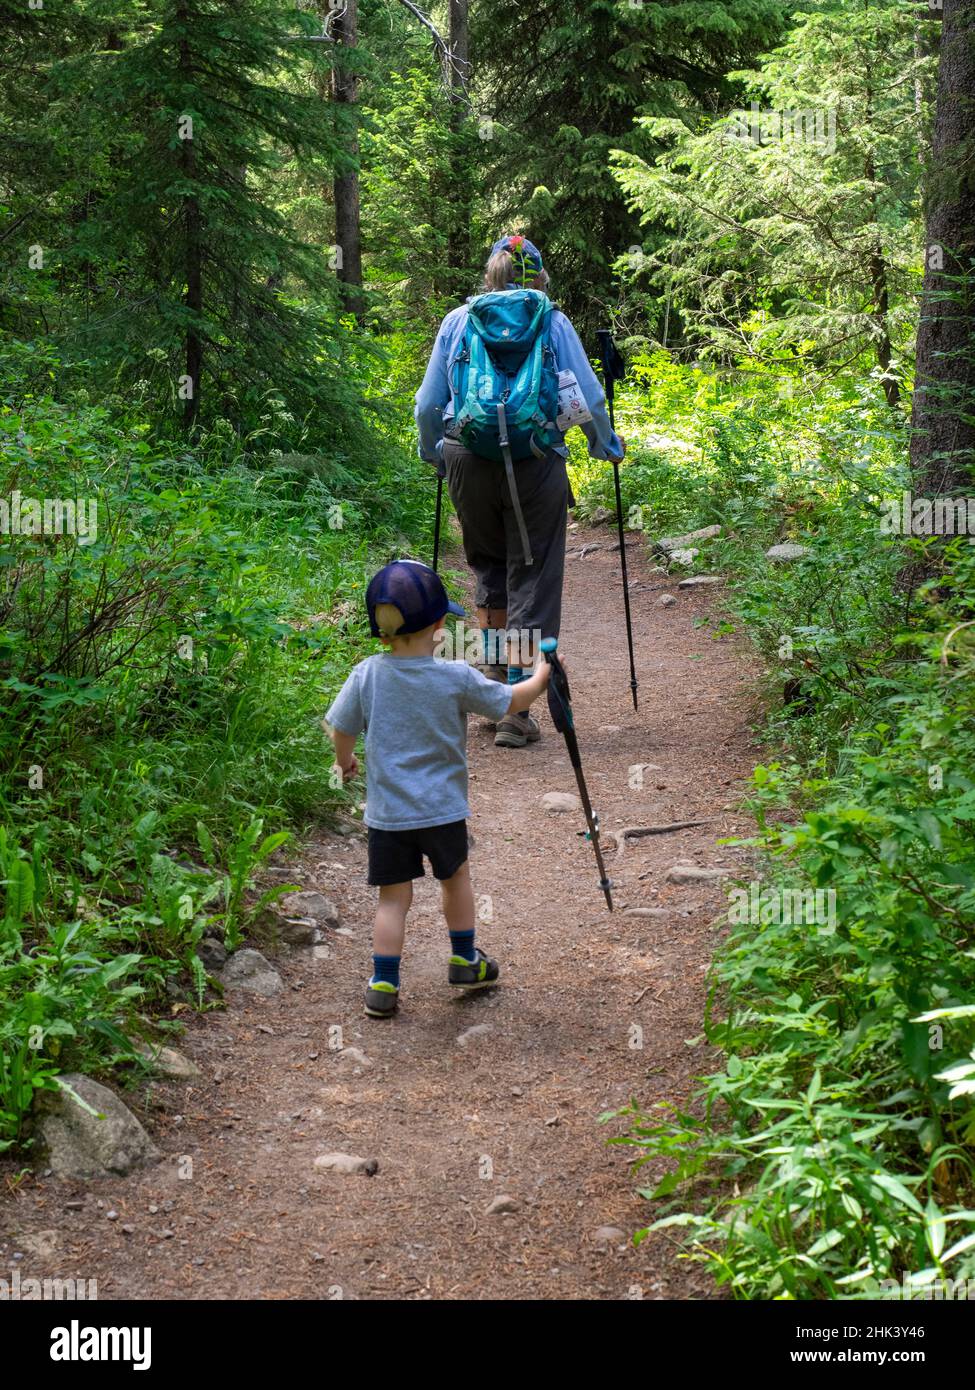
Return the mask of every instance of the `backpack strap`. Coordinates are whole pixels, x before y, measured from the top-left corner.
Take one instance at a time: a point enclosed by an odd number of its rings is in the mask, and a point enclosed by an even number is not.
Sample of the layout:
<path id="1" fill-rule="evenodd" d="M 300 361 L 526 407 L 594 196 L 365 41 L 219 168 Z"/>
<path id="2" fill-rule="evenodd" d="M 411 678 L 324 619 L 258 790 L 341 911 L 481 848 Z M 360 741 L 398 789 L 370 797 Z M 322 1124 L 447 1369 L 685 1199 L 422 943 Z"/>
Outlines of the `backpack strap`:
<path id="1" fill-rule="evenodd" d="M 533 561 L 529 539 L 517 490 L 509 442 L 507 421 L 504 403 L 499 401 L 497 408 L 499 443 L 504 459 L 509 491 L 523 549 L 525 566 L 533 566 Z"/>
<path id="2" fill-rule="evenodd" d="M 451 421 L 450 428 L 445 433 L 449 437 L 458 438 L 463 424 L 462 416 L 464 403 L 461 397 L 460 369 L 466 364 L 470 364 L 471 354 L 469 336 L 469 330 L 465 330 L 457 354 L 450 362 L 448 368 L 448 383 L 457 411 Z"/>

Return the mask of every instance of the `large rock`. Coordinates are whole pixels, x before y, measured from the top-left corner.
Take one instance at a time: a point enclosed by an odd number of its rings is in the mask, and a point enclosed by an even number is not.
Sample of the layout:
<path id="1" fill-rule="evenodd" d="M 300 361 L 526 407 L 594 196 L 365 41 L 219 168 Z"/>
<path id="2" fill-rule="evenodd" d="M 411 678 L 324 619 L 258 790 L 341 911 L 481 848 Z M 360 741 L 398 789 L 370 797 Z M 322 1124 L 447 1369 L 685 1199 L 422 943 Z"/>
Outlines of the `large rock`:
<path id="1" fill-rule="evenodd" d="M 724 582 L 723 577 L 714 575 L 698 575 L 691 576 L 679 581 L 678 588 L 683 589 L 700 587 L 704 587 L 716 584 L 720 584 Z"/>
<path id="2" fill-rule="evenodd" d="M 281 977 L 260 952 L 252 949 L 242 949 L 233 954 L 221 973 L 220 978 L 225 987 L 249 991 L 265 997 L 269 997 L 281 991 L 283 984 Z"/>
<path id="3" fill-rule="evenodd" d="M 84 1074 L 70 1073 L 60 1079 L 91 1108 L 80 1104 L 75 1096 L 64 1090 L 40 1093 L 36 1103 L 37 1117 L 35 1131 L 39 1147 L 46 1155 L 46 1164 L 56 1176 L 68 1178 L 98 1178 L 125 1175 L 140 1167 L 159 1161 L 162 1155 L 137 1119 L 111 1090 Z"/>
<path id="4" fill-rule="evenodd" d="M 713 538 L 719 535 L 722 529 L 720 525 L 715 524 L 678 536 L 661 538 L 657 543 L 660 548 L 669 551 L 683 548 L 696 541 L 702 541 Z"/>
<path id="5" fill-rule="evenodd" d="M 813 553 L 809 547 L 795 543 L 782 543 L 770 547 L 765 553 L 766 558 L 774 562 L 783 563 L 803 558 Z"/>
<path id="6" fill-rule="evenodd" d="M 581 799 L 576 794 L 555 791 L 544 793 L 540 802 L 542 809 L 554 813 L 576 812 L 582 809 Z"/>
<path id="7" fill-rule="evenodd" d="M 340 914 L 334 902 L 318 891 L 304 890 L 285 895 L 280 900 L 280 909 L 289 918 L 309 919 L 319 928 L 336 928 L 340 922 Z"/>

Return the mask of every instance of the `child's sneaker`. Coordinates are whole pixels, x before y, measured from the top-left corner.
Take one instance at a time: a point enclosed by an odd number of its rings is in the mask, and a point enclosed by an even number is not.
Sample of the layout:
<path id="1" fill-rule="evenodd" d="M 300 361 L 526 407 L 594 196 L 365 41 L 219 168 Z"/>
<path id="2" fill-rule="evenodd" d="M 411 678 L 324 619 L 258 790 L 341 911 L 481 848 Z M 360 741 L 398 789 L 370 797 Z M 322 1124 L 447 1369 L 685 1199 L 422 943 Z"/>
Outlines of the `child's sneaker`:
<path id="1" fill-rule="evenodd" d="M 499 967 L 496 961 L 487 957 L 479 948 L 475 948 L 476 956 L 475 961 L 470 961 L 459 955 L 452 955 L 449 962 L 448 983 L 461 988 L 470 989 L 484 988 L 497 983 L 499 975 Z"/>
<path id="2" fill-rule="evenodd" d="M 398 988 L 390 983 L 385 981 L 370 982 L 365 993 L 365 1012 L 369 1017 L 380 1018 L 391 1017 L 396 1011 L 398 1007 Z"/>

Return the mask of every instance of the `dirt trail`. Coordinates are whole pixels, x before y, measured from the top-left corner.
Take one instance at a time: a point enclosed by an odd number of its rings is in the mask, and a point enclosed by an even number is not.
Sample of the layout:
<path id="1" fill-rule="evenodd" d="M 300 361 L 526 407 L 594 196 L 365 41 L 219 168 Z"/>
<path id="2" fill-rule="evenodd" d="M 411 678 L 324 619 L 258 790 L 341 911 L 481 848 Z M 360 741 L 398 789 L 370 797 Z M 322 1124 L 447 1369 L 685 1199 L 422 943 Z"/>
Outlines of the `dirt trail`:
<path id="1" fill-rule="evenodd" d="M 525 751 L 495 750 L 491 733 L 476 720 L 470 729 L 474 891 L 492 897 L 493 919 L 478 939 L 502 963 L 502 988 L 460 1001 L 445 986 L 447 941 L 430 877 L 419 885 L 404 956 L 402 1010 L 393 1021 L 372 1022 L 360 1010 L 369 965 L 372 892 L 364 885 L 364 842 L 325 836 L 302 856 L 302 884 L 337 898 L 348 935 L 329 933 L 328 960 L 285 948 L 274 960 L 286 989 L 269 1001 L 237 993 L 226 1012 L 191 1018 L 180 1047 L 204 1069 L 203 1083 L 161 1086 L 144 1119 L 168 1157 L 157 1169 L 125 1179 L 84 1184 L 29 1179 L 0 1213 L 0 1273 L 19 1250 L 22 1276 L 97 1278 L 100 1298 L 589 1298 L 709 1296 L 711 1286 L 658 1235 L 635 1250 L 593 1241 L 599 1226 L 617 1226 L 629 1236 L 647 1220 L 648 1205 L 636 1195 L 626 1147 L 605 1145 L 619 1124 L 598 1125 L 595 1117 L 628 1101 L 686 1100 L 705 1058 L 685 1042 L 701 1032 L 705 970 L 715 942 L 714 919 L 725 900 L 720 886 L 665 883 L 665 870 L 678 861 L 734 868 L 740 853 L 714 844 L 745 824 L 732 808 L 756 755 L 749 738 L 755 670 L 735 637 L 716 640 L 692 621 L 716 605 L 714 591 L 681 591 L 676 606 L 658 609 L 654 590 L 637 590 L 632 601 L 641 709 L 630 706 L 618 558 L 607 529 L 572 532 L 570 550 L 597 543 L 602 549 L 568 560 L 562 649 L 569 661 L 583 760 L 604 833 L 625 825 L 714 817 L 710 825 L 629 843 L 621 860 L 607 849 L 617 912 L 606 913 L 590 846 L 579 837 L 580 817 L 541 811 L 543 792 L 576 790 L 564 745 L 543 712 L 543 742 Z M 315 1156 L 335 1149 L 379 1160 L 375 1176 L 322 1173 L 312 1167 Z M 372 1063 L 364 1068 L 328 1047 L 333 1026 Z M 628 551 L 631 580 L 659 584 L 635 543 Z M 518 1199 L 514 1215 L 485 1214 L 500 1193 Z M 666 907 L 664 916 L 629 917 L 623 908 Z M 648 764 L 642 790 L 629 786 L 635 764 Z M 192 1158 L 192 1179 L 178 1177 L 179 1155 Z M 459 1045 L 457 1035 L 480 1023 L 490 1028 Z"/>

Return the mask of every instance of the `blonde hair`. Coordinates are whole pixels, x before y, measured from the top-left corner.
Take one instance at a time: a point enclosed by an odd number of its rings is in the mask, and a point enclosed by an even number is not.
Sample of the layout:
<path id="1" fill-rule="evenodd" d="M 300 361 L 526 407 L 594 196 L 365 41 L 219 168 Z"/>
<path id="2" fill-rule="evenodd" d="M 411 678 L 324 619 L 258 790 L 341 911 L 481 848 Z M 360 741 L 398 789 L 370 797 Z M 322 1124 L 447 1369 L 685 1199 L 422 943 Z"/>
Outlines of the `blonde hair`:
<path id="1" fill-rule="evenodd" d="M 381 636 L 387 638 L 392 638 L 397 634 L 404 621 L 403 615 L 398 608 L 391 604 L 381 603 L 375 607 L 375 622 Z"/>
<path id="2" fill-rule="evenodd" d="M 484 289 L 489 292 L 505 290 L 511 282 L 518 284 L 520 271 L 516 271 L 515 261 L 510 252 L 502 250 L 491 256 L 486 264 L 484 278 Z M 528 283 L 528 287 L 546 292 L 549 285 L 549 276 L 544 268 Z"/>

